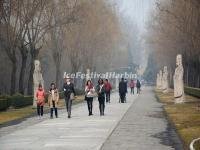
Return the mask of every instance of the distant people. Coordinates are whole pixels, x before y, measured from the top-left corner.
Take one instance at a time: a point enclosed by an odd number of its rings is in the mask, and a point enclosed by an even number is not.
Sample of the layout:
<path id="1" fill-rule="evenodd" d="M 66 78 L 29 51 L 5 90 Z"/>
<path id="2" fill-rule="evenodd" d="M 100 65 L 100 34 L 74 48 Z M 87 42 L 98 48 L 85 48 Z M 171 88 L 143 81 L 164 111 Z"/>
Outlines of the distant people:
<path id="1" fill-rule="evenodd" d="M 139 80 L 138 79 L 136 84 L 137 90 L 137 94 L 140 94 L 141 88 L 141 84 Z"/>
<path id="2" fill-rule="evenodd" d="M 128 80 L 126 79 L 124 79 L 124 81 L 126 84 L 126 93 L 129 93 L 128 92 Z M 126 99 L 126 94 L 125 95 L 124 102 L 126 103 L 127 102 Z"/>
<path id="3" fill-rule="evenodd" d="M 105 88 L 104 84 L 103 79 L 99 79 L 98 84 L 96 88 L 97 89 L 96 92 L 97 90 L 99 104 L 100 116 L 104 116 L 105 104 Z"/>
<path id="4" fill-rule="evenodd" d="M 38 89 L 36 93 L 37 103 L 37 113 L 39 117 L 40 120 L 43 115 L 43 108 L 45 104 L 45 92 L 41 84 L 40 83 Z"/>
<path id="5" fill-rule="evenodd" d="M 91 81 L 92 80 L 88 80 L 86 84 L 85 89 L 86 94 L 85 95 L 85 99 L 87 102 L 89 114 L 89 116 L 93 115 L 92 111 L 93 107 L 93 99 L 95 90 L 93 85 Z"/>
<path id="6" fill-rule="evenodd" d="M 71 118 L 71 114 L 72 100 L 73 100 L 75 95 L 74 85 L 75 84 L 71 83 L 71 79 L 68 77 L 66 77 L 65 80 L 65 82 L 63 86 L 65 100 L 66 104 L 66 108 L 68 113 L 68 118 Z"/>
<path id="7" fill-rule="evenodd" d="M 105 85 L 104 83 L 105 87 L 106 95 L 106 102 L 109 103 L 110 103 L 110 95 L 112 87 L 110 82 L 109 82 L 107 78 L 105 81 Z"/>
<path id="8" fill-rule="evenodd" d="M 119 92 L 121 103 L 124 103 L 125 102 L 125 98 L 127 91 L 127 84 L 124 80 L 124 78 L 122 78 L 119 84 Z"/>
<path id="9" fill-rule="evenodd" d="M 134 79 L 133 81 L 132 79 L 129 85 L 129 86 L 131 90 L 131 94 L 134 94 L 135 83 Z"/>
<path id="10" fill-rule="evenodd" d="M 57 110 L 59 99 L 59 94 L 58 90 L 55 85 L 55 83 L 51 83 L 51 86 L 49 91 L 48 104 L 50 108 L 50 118 L 53 119 L 53 110 L 55 113 L 55 117 L 58 118 L 58 108 Z"/>

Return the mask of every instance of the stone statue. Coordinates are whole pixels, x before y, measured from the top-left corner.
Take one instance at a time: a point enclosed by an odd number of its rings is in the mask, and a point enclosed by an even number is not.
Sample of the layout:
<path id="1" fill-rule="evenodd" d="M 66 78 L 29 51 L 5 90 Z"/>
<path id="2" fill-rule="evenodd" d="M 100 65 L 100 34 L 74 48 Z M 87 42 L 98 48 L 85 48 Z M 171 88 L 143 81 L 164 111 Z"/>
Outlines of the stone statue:
<path id="1" fill-rule="evenodd" d="M 173 76 L 174 82 L 174 91 L 175 103 L 184 103 L 184 86 L 183 77 L 184 71 L 182 63 L 182 55 L 178 54 L 180 55 L 177 55 L 176 60 L 176 67 L 174 77 Z"/>
<path id="2" fill-rule="evenodd" d="M 67 75 L 67 73 L 65 71 L 63 77 L 65 79 Z"/>
<path id="3" fill-rule="evenodd" d="M 118 88 L 119 84 L 119 78 L 115 78 L 115 87 L 117 91 L 119 87 Z"/>
<path id="4" fill-rule="evenodd" d="M 156 84 L 156 88 L 159 89 L 159 73 L 157 73 Z"/>
<path id="5" fill-rule="evenodd" d="M 159 73 L 158 84 L 158 89 L 161 90 L 162 88 L 162 78 L 163 74 L 162 76 L 162 71 L 161 69 Z"/>
<path id="6" fill-rule="evenodd" d="M 167 93 L 168 91 L 169 86 L 168 81 L 168 73 L 167 66 L 164 66 L 163 76 L 162 81 L 162 85 L 163 93 Z"/>
<path id="7" fill-rule="evenodd" d="M 34 68 L 33 79 L 34 91 L 34 95 L 33 106 L 36 106 L 36 98 L 37 100 L 36 95 L 36 94 L 39 84 L 41 84 L 44 89 L 44 81 L 42 76 L 41 69 L 40 61 L 39 60 L 35 60 L 34 62 L 35 70 Z"/>
<path id="8" fill-rule="evenodd" d="M 91 80 L 90 75 L 90 69 L 87 69 L 86 72 L 86 81 Z"/>

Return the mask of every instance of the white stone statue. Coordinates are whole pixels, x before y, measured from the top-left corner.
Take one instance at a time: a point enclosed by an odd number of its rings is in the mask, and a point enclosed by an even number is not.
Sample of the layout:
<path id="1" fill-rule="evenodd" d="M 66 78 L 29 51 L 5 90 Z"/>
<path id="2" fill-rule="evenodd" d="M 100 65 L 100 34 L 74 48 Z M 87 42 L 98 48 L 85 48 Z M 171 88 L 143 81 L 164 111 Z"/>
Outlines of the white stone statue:
<path id="1" fill-rule="evenodd" d="M 162 78 L 163 74 L 162 76 L 162 71 L 161 69 L 159 73 L 158 84 L 158 89 L 161 90 L 162 90 Z"/>
<path id="2" fill-rule="evenodd" d="M 174 91 L 175 103 L 184 103 L 184 84 L 183 77 L 184 71 L 182 63 L 182 55 L 178 54 L 180 55 L 177 55 L 176 60 L 176 67 L 174 77 L 173 76 L 174 82 Z"/>
<path id="3" fill-rule="evenodd" d="M 156 88 L 159 89 L 159 73 L 157 73 L 156 84 Z"/>
<path id="4" fill-rule="evenodd" d="M 34 62 L 35 70 L 34 68 L 33 78 L 34 92 L 33 106 L 36 106 L 36 101 L 37 97 L 36 99 L 36 93 L 38 89 L 40 83 L 44 89 L 44 82 L 41 71 L 41 65 L 39 60 L 35 60 Z"/>
<path id="5" fill-rule="evenodd" d="M 63 77 L 65 79 L 67 75 L 67 73 L 65 71 Z"/>
<path id="6" fill-rule="evenodd" d="M 167 66 L 164 66 L 163 76 L 162 81 L 162 85 L 163 93 L 167 93 L 168 91 L 169 86 L 168 81 L 168 73 Z"/>
<path id="7" fill-rule="evenodd" d="M 87 69 L 86 72 L 86 82 L 89 80 L 91 80 L 90 73 L 90 69 Z"/>
<path id="8" fill-rule="evenodd" d="M 119 87 L 118 88 L 119 84 L 119 78 L 115 78 L 115 87 L 117 91 Z"/>

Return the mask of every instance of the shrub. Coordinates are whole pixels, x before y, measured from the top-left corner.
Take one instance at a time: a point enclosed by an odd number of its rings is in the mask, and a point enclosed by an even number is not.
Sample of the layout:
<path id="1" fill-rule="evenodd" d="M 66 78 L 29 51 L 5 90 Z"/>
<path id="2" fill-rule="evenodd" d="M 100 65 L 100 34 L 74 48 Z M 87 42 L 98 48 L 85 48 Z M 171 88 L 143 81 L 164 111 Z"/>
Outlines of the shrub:
<path id="1" fill-rule="evenodd" d="M 185 87 L 184 90 L 185 88 L 185 93 L 189 95 L 190 95 L 200 98 L 200 88 L 199 88 Z"/>
<path id="2" fill-rule="evenodd" d="M 8 104 L 8 100 L 6 99 L 0 99 L 0 110 L 5 110 L 9 107 Z"/>
<path id="3" fill-rule="evenodd" d="M 85 93 L 85 91 L 81 89 L 75 89 L 76 95 L 84 95 Z"/>
<path id="4" fill-rule="evenodd" d="M 26 106 L 34 104 L 33 103 L 33 97 L 31 96 L 24 96 L 20 94 L 19 95 L 18 93 L 8 98 L 8 101 L 11 105 L 12 106 L 15 108 L 25 107 Z"/>

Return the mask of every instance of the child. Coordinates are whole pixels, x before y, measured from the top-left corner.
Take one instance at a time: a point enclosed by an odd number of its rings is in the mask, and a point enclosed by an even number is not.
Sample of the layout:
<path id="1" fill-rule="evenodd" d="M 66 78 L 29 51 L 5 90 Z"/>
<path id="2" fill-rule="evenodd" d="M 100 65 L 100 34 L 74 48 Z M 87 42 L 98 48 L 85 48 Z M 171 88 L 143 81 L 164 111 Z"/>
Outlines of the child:
<path id="1" fill-rule="evenodd" d="M 41 84 L 40 83 L 38 89 L 36 93 L 37 101 L 37 111 L 39 118 L 40 120 L 43 115 L 43 108 L 45 104 L 45 92 Z"/>
<path id="2" fill-rule="evenodd" d="M 50 117 L 52 120 L 53 116 L 53 111 L 55 111 L 55 115 L 57 119 L 58 117 L 58 113 L 57 108 L 59 99 L 59 95 L 58 90 L 53 82 L 52 84 L 51 82 L 51 87 L 49 93 L 50 93 L 48 98 L 48 102 L 50 109 Z"/>

